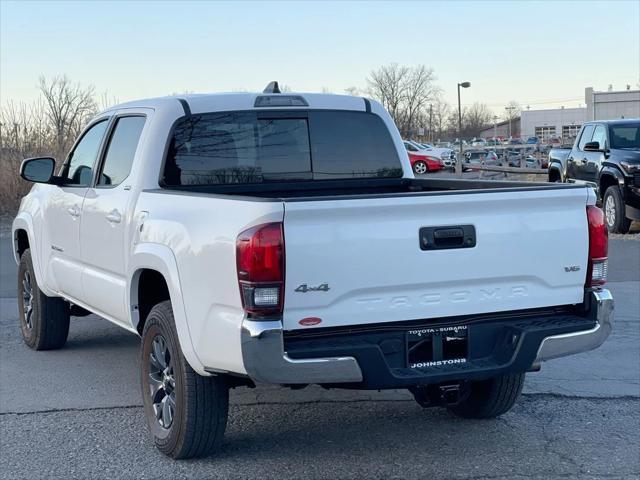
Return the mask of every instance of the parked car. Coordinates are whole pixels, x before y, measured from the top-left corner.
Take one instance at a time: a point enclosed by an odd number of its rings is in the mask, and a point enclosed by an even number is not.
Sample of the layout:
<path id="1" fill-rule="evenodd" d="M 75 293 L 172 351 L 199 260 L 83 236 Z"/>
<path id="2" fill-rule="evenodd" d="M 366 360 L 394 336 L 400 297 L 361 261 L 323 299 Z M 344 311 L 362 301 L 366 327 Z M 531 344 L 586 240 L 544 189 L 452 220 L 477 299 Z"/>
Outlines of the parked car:
<path id="1" fill-rule="evenodd" d="M 416 179 L 393 119 L 378 102 L 362 98 L 320 94 L 283 94 L 273 83 L 264 92 L 171 97 L 134 101 L 107 109 L 90 121 L 57 172 L 53 157 L 25 159 L 19 174 L 37 185 L 24 197 L 12 227 L 12 250 L 19 265 L 17 282 L 20 326 L 24 342 L 34 350 L 60 349 L 67 341 L 70 315 L 96 314 L 141 337 L 140 374 L 144 417 L 157 448 L 174 459 L 208 455 L 221 445 L 229 409 L 229 389 L 263 383 L 299 387 L 309 384 L 360 389 L 409 389 L 421 406 L 443 406 L 462 418 L 490 418 L 508 412 L 521 393 L 526 372 L 538 370 L 541 362 L 598 347 L 610 333 L 613 308 L 612 296 L 606 288 L 607 237 L 602 210 L 596 207 L 594 191 L 581 185 L 527 184 L 451 179 Z M 540 245 L 553 246 L 531 261 Z M 626 138 L 625 130 L 611 138 Z M 541 221 L 543 211 L 553 212 Z"/>
<path id="2" fill-rule="evenodd" d="M 496 166 L 501 165 L 502 162 L 500 160 L 496 152 L 492 150 L 488 150 L 486 154 L 484 160 L 484 164 L 487 165 L 492 165 Z"/>
<path id="3" fill-rule="evenodd" d="M 524 143 L 522 139 L 518 138 L 510 138 L 508 142 L 509 145 L 523 145 Z"/>
<path id="4" fill-rule="evenodd" d="M 532 136 L 533 137 L 528 137 L 526 141 L 526 144 L 531 145 L 537 145 L 540 143 L 538 137 Z"/>
<path id="5" fill-rule="evenodd" d="M 486 146 L 490 147 L 491 146 L 497 146 L 502 145 L 502 140 L 495 138 L 491 138 L 493 139 L 488 139 L 486 142 Z"/>
<path id="6" fill-rule="evenodd" d="M 526 168 L 532 168 L 537 169 L 541 168 L 541 161 L 536 158 L 535 156 L 531 155 L 527 155 L 525 158 L 525 164 Z"/>
<path id="7" fill-rule="evenodd" d="M 552 149 L 549 156 L 549 182 L 565 182 L 585 184 L 593 187 L 604 207 L 607 228 L 614 233 L 628 233 L 632 220 L 640 220 L 640 119 L 635 119 L 598 121 L 585 123 L 571 149 Z"/>
<path id="8" fill-rule="evenodd" d="M 486 150 L 469 150 L 464 153 L 463 171 L 467 171 L 473 166 L 479 166 L 483 165 L 487 154 Z"/>
<path id="9" fill-rule="evenodd" d="M 442 169 L 444 165 L 443 161 L 435 156 L 429 154 L 422 149 L 418 148 L 413 142 L 403 141 L 404 145 L 409 157 L 412 168 L 415 174 L 424 174 L 430 171 L 437 171 Z"/>
<path id="10" fill-rule="evenodd" d="M 452 159 L 455 160 L 456 154 L 454 150 L 450 148 L 444 148 L 436 147 L 428 143 L 423 143 L 412 141 L 410 142 L 419 148 L 424 152 L 431 156 L 434 156 L 441 159 L 446 167 L 447 166 L 447 160 L 450 165 Z"/>
<path id="11" fill-rule="evenodd" d="M 521 165 L 522 152 L 519 150 L 505 150 L 504 155 L 503 155 L 507 165 L 511 167 L 520 167 Z"/>
<path id="12" fill-rule="evenodd" d="M 474 138 L 471 142 L 471 146 L 474 147 L 480 147 L 482 148 L 486 146 L 487 145 L 487 141 L 485 139 L 481 138 Z"/>

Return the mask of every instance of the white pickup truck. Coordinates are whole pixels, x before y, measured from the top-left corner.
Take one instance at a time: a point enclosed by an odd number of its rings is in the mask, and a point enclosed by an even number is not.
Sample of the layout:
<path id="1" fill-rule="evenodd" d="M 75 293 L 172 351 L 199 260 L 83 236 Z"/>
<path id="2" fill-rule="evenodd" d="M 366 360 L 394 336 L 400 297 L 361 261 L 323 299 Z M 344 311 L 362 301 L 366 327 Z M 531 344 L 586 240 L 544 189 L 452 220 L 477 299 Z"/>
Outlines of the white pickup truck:
<path id="1" fill-rule="evenodd" d="M 603 286 L 607 268 L 607 232 L 592 189 L 578 185 L 475 181 L 455 179 L 415 179 L 400 136 L 390 116 L 379 103 L 360 97 L 320 94 L 284 94 L 273 84 L 263 93 L 192 95 L 129 102 L 106 110 L 92 119 L 57 172 L 52 158 L 25 159 L 20 176 L 37 184 L 23 200 L 13 224 L 14 257 L 19 264 L 18 290 L 21 328 L 26 345 L 36 350 L 61 348 L 67 339 L 70 316 L 96 314 L 141 336 L 141 379 L 144 408 L 151 434 L 160 451 L 176 459 L 210 454 L 220 444 L 227 420 L 229 388 L 267 383 L 299 387 L 309 384 L 356 389 L 409 389 L 422 406 L 440 405 L 463 417 L 495 417 L 510 409 L 521 391 L 525 372 L 537 370 L 543 361 L 596 348 L 610 333 L 614 300 Z"/>

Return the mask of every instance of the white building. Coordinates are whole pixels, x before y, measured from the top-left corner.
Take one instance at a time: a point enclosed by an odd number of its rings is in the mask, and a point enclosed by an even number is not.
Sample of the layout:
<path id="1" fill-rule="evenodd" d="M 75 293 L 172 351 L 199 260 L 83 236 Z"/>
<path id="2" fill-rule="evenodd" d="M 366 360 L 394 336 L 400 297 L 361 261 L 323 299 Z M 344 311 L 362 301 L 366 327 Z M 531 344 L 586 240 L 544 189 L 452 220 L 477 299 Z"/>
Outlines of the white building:
<path id="1" fill-rule="evenodd" d="M 640 118 L 640 90 L 609 91 L 605 92 L 595 92 L 591 86 L 585 89 L 585 100 L 586 108 L 568 108 L 537 110 L 526 110 L 521 113 L 521 137 L 526 138 L 534 135 L 544 141 L 553 137 L 561 138 L 562 143 L 572 143 L 584 122 L 594 120 L 602 120 L 622 118 Z"/>
<path id="2" fill-rule="evenodd" d="M 587 106 L 587 120 L 602 120 L 622 118 L 640 118 L 640 90 L 611 91 L 603 92 L 595 92 L 592 87 L 585 88 L 585 102 Z"/>
<path id="3" fill-rule="evenodd" d="M 587 108 L 561 108 L 559 109 L 529 110 L 525 110 L 521 112 L 521 122 L 522 138 L 526 138 L 535 136 L 544 141 L 550 138 L 562 138 L 562 143 L 571 143 L 576 136 L 587 117 Z"/>

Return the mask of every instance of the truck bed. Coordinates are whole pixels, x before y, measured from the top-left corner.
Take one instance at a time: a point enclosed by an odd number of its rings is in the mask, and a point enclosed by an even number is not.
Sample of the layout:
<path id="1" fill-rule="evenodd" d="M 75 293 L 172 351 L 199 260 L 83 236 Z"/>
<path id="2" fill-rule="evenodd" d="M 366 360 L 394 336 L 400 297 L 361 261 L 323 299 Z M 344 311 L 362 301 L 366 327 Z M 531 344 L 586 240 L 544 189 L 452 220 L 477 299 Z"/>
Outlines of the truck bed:
<path id="1" fill-rule="evenodd" d="M 157 193 L 178 193 L 244 197 L 243 200 L 278 201 L 304 201 L 310 199 L 319 200 L 323 199 L 332 200 L 344 199 L 352 197 L 366 198 L 433 195 L 470 193 L 487 193 L 499 191 L 527 191 L 575 188 L 585 188 L 579 185 L 536 182 L 525 182 L 439 178 L 419 179 L 400 178 L 396 179 L 374 179 L 327 181 L 286 182 L 251 184 L 233 184 L 210 186 L 184 185 L 146 191 Z"/>

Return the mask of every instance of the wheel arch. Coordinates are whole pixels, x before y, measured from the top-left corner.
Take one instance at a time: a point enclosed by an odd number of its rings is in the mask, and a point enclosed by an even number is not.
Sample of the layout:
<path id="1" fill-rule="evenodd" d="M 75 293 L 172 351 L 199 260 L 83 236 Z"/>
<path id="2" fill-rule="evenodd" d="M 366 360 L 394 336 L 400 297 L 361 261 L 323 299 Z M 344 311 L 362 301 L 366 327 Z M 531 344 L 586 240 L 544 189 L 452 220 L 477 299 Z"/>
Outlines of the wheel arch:
<path id="1" fill-rule="evenodd" d="M 36 234 L 35 236 L 33 221 L 31 215 L 25 212 L 20 212 L 13 221 L 12 228 L 12 247 L 14 259 L 19 265 L 21 256 L 25 249 L 28 248 L 31 250 L 31 258 L 37 283 L 41 291 L 48 296 L 55 296 L 55 293 L 46 287 L 40 257 L 40 253 L 37 247 Z"/>
<path id="2" fill-rule="evenodd" d="M 611 186 L 624 186 L 624 177 L 620 171 L 613 167 L 609 166 L 605 166 L 601 172 L 598 181 L 598 191 L 600 199 L 602 200 L 604 196 L 605 190 Z M 621 193 L 625 192 L 623 188 Z"/>
<path id="3" fill-rule="evenodd" d="M 159 301 L 166 299 L 170 300 L 181 350 L 190 366 L 201 375 L 208 375 L 194 350 L 185 310 L 177 265 L 173 252 L 166 246 L 158 244 L 145 243 L 137 245 L 132 255 L 129 268 L 126 303 L 129 308 L 131 325 L 141 334 L 150 307 L 149 302 L 155 299 Z M 141 289 L 146 287 L 165 288 L 168 298 L 164 298 L 165 291 L 157 291 L 151 292 L 141 297 Z"/>
<path id="4" fill-rule="evenodd" d="M 548 167 L 548 182 L 556 182 L 557 180 L 564 183 L 565 178 L 564 178 L 562 165 L 558 162 L 552 161 Z"/>

